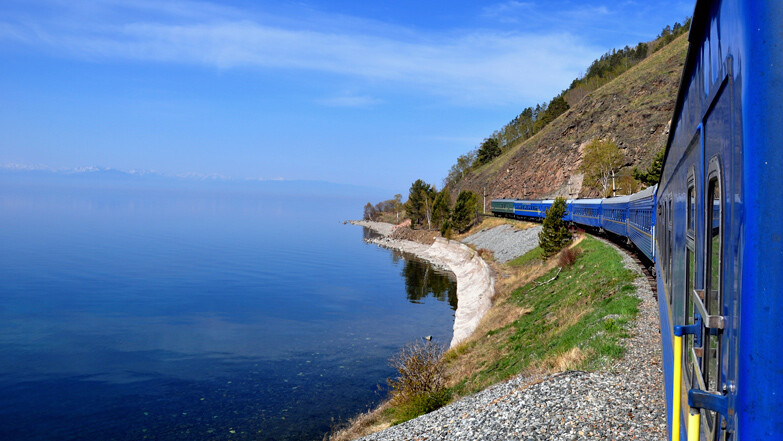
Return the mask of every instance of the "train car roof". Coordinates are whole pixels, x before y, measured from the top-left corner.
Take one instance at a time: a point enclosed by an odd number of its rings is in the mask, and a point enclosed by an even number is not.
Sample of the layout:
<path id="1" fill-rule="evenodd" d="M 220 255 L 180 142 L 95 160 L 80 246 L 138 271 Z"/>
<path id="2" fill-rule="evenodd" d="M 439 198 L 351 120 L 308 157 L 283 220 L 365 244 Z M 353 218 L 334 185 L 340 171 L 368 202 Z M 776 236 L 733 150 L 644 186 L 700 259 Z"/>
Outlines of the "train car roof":
<path id="1" fill-rule="evenodd" d="M 602 199 L 595 198 L 593 199 L 578 199 L 574 200 L 575 205 L 576 204 L 599 204 L 604 200 Z"/>
<path id="2" fill-rule="evenodd" d="M 629 203 L 634 201 L 651 197 L 656 193 L 657 189 L 657 185 L 654 185 L 634 194 L 629 197 Z"/>
<path id="3" fill-rule="evenodd" d="M 611 198 L 607 198 L 603 199 L 603 204 L 619 204 L 628 203 L 630 199 L 630 195 L 623 195 L 625 196 L 620 196 Z"/>
<path id="4" fill-rule="evenodd" d="M 512 202 L 517 201 L 514 199 L 492 199 L 491 202 Z"/>
<path id="5" fill-rule="evenodd" d="M 539 203 L 542 201 L 540 200 L 525 200 L 517 199 L 513 201 L 515 202 L 522 203 Z"/>
<path id="6" fill-rule="evenodd" d="M 669 125 L 670 128 L 665 148 L 664 158 L 662 163 L 664 168 L 667 162 L 671 144 L 674 140 L 677 127 L 685 101 L 685 97 L 689 88 L 691 75 L 697 60 L 700 55 L 704 29 L 708 27 L 712 18 L 709 12 L 713 0 L 697 0 L 694 10 L 688 36 L 689 45 L 680 81 L 672 119 Z M 660 175 L 663 176 L 663 169 Z"/>

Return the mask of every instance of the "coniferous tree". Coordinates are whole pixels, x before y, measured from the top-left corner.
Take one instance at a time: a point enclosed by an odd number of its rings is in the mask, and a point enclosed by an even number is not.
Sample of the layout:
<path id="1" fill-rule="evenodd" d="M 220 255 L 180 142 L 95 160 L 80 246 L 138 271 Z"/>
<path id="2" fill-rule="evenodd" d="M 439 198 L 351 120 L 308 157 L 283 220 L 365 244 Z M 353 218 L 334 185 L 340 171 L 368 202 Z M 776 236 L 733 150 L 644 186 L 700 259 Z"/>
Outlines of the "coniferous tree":
<path id="1" fill-rule="evenodd" d="M 539 238 L 539 245 L 547 257 L 554 255 L 571 241 L 572 237 L 566 223 L 563 218 L 566 212 L 566 202 L 564 198 L 558 196 L 550 208 L 546 212 L 546 216 L 543 222 L 542 229 L 538 236 Z"/>
<path id="2" fill-rule="evenodd" d="M 455 205 L 451 224 L 457 231 L 462 232 L 466 231 L 472 224 L 476 218 L 478 205 L 477 206 L 478 197 L 474 192 L 467 190 L 463 190 L 459 194 Z"/>
<path id="3" fill-rule="evenodd" d="M 436 227 L 440 226 L 450 218 L 451 212 L 451 206 L 450 208 L 451 199 L 450 194 L 447 188 L 443 188 L 434 198 L 432 210 L 432 219 L 433 223 Z"/>
<path id="4" fill-rule="evenodd" d="M 657 184 L 660 180 L 663 164 L 665 149 L 661 149 L 656 155 L 652 163 L 645 172 L 641 172 L 635 166 L 633 170 L 633 177 L 647 185 L 652 185 Z"/>
<path id="5" fill-rule="evenodd" d="M 484 164 L 489 162 L 496 157 L 500 155 L 502 151 L 498 143 L 498 141 L 495 137 L 491 137 L 484 140 L 478 151 L 477 156 L 477 160 L 479 164 Z"/>

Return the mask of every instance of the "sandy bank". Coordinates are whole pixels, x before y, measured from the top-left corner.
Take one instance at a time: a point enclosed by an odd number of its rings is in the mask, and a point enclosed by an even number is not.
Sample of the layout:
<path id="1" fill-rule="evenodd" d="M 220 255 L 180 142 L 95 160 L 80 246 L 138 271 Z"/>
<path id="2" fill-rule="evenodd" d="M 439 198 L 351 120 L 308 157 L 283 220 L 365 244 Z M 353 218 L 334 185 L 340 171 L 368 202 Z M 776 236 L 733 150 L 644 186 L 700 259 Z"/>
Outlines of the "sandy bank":
<path id="1" fill-rule="evenodd" d="M 399 240 L 389 237 L 394 229 L 394 225 L 386 223 L 366 221 L 351 221 L 352 224 L 367 227 L 380 234 L 380 238 L 368 240 L 370 242 L 385 247 L 413 254 L 451 272 L 456 276 L 458 303 L 453 330 L 453 335 L 450 347 L 454 347 L 471 335 L 476 328 L 483 315 L 489 310 L 494 292 L 494 282 L 489 266 L 480 258 L 476 252 L 467 246 L 457 241 L 449 241 L 443 238 L 437 238 L 432 245 L 428 245 L 406 240 Z"/>

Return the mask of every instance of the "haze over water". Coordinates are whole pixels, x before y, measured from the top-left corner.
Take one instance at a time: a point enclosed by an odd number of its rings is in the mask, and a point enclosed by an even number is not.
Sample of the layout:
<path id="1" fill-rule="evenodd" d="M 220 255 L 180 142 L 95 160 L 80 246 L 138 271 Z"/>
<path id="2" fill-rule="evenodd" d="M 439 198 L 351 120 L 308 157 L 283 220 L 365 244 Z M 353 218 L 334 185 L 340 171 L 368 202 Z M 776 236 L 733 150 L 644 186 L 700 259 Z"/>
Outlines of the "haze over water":
<path id="1" fill-rule="evenodd" d="M 7 178 L 0 179 L 0 393 L 0 439 L 320 439 L 333 420 L 347 419 L 384 397 L 377 389 L 392 372 L 386 361 L 405 343 L 429 334 L 445 345 L 451 339 L 455 286 L 446 276 L 416 262 L 362 242 L 363 230 L 341 222 L 359 216 L 366 200 L 350 197 L 296 197 L 262 193 L 255 187 L 146 188 L 126 186 L 19 184 Z"/>

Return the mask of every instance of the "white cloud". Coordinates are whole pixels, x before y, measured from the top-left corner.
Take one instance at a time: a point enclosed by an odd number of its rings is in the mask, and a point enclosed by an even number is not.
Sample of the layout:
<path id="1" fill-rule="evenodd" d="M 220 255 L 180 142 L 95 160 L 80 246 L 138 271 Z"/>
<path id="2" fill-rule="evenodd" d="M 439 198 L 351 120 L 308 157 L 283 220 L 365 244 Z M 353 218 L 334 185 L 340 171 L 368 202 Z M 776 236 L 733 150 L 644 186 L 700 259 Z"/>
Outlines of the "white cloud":
<path id="1" fill-rule="evenodd" d="M 240 19 L 233 9 L 221 14 L 222 9 L 207 3 L 167 3 L 167 7 L 156 7 L 155 14 L 149 15 L 154 3 L 144 2 L 131 20 L 84 19 L 84 14 L 74 14 L 66 19 L 39 20 L 34 23 L 19 21 L 0 22 L 0 39 L 13 40 L 26 44 L 36 44 L 60 53 L 65 50 L 69 56 L 98 60 L 133 60 L 151 62 L 194 64 L 225 69 L 239 68 L 292 69 L 337 74 L 356 79 L 410 86 L 460 102 L 508 103 L 523 100 L 540 100 L 563 88 L 601 52 L 567 33 L 531 34 L 478 31 L 459 34 L 431 35 L 411 31 L 397 34 L 383 30 L 375 34 L 365 26 L 309 27 L 308 23 L 268 24 L 258 17 Z M 332 105 L 367 105 L 372 103 L 372 98 L 360 96 L 332 98 Z M 519 2 L 503 3 L 508 8 L 524 6 Z M 135 3 L 122 1 L 121 8 L 130 8 Z M 205 10 L 210 14 L 198 14 L 196 10 Z"/>

